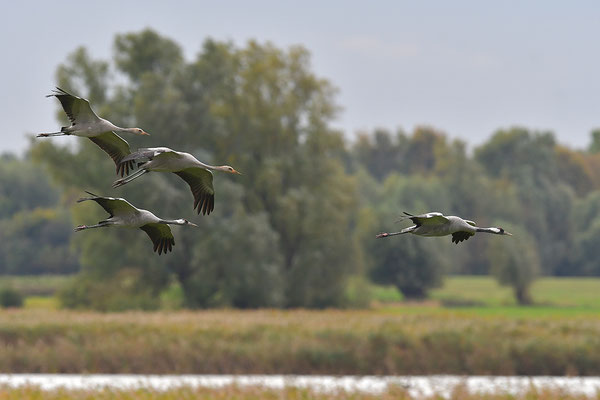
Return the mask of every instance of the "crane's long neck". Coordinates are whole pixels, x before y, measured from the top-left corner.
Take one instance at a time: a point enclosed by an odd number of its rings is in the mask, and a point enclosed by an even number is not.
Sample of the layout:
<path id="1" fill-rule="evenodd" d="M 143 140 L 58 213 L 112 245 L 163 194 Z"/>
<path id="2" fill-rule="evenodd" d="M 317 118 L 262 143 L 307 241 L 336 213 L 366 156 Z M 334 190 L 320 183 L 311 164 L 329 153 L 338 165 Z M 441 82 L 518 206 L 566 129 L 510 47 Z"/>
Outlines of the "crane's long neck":
<path id="1" fill-rule="evenodd" d="M 125 128 L 118 126 L 111 122 L 107 120 L 103 120 L 104 124 L 108 126 L 113 132 L 118 133 L 128 132 L 127 128 Z"/>
<path id="2" fill-rule="evenodd" d="M 196 162 L 198 166 L 209 170 L 223 170 L 224 166 L 215 166 L 204 163 L 196 159 Z"/>
<path id="3" fill-rule="evenodd" d="M 495 234 L 500 234 L 501 232 L 502 231 L 498 228 L 492 227 L 487 228 L 483 228 L 477 227 L 476 230 L 478 232 L 490 233 Z"/>
<path id="4" fill-rule="evenodd" d="M 159 219 L 159 223 L 175 225 L 185 225 L 186 223 L 186 221 L 182 219 L 171 220 L 165 219 Z"/>
<path id="5" fill-rule="evenodd" d="M 134 128 L 125 128 L 117 126 L 113 124 L 112 125 L 114 126 L 113 131 L 117 133 L 126 133 L 137 134 L 136 129 Z"/>

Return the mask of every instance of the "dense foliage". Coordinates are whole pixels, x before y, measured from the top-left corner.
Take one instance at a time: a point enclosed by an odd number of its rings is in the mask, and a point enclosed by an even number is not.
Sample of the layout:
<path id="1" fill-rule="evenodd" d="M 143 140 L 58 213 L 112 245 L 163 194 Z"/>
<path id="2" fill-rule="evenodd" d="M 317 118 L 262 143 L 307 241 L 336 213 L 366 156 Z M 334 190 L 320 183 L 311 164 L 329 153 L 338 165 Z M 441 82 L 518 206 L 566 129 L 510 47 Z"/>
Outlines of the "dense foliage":
<path id="1" fill-rule="evenodd" d="M 63 272 L 80 266 L 79 278 L 62 294 L 65 305 L 103 309 L 158 308 L 161 293 L 175 285 L 182 291 L 185 307 L 323 307 L 349 304 L 347 285 L 356 276 L 396 285 L 406 297 L 425 297 L 429 289 L 440 284 L 444 273 L 495 274 L 501 282 L 512 286 L 520 303 L 531 301 L 527 289 L 537 275 L 600 275 L 600 247 L 594 244 L 600 229 L 600 133 L 594 131 L 589 151 L 577 151 L 556 143 L 552 133 L 516 128 L 496 131 L 489 141 L 469 152 L 465 144 L 429 127 L 417 127 L 413 132 L 377 130 L 348 141 L 330 125 L 338 109 L 333 85 L 311 72 L 309 52 L 299 46 L 283 50 L 252 41 L 242 47 L 207 39 L 195 59 L 187 61 L 177 43 L 150 30 L 116 36 L 113 60 L 93 60 L 84 47 L 76 50 L 57 71 L 58 85 L 90 99 L 96 112 L 122 126 L 139 126 L 151 133 L 150 138 L 126 137 L 132 148 L 160 146 L 186 151 L 211 164 L 232 164 L 243 176 L 215 173 L 216 209 L 209 217 L 194 217 L 188 186 L 172 174 L 153 173 L 114 191 L 110 186 L 115 177 L 111 160 L 90 141 L 80 139 L 76 148 L 61 147 L 59 140 L 35 140 L 28 155 L 38 166 L 26 160 L 5 159 L 0 170 L 0 200 L 7 203 L 1 215 L 11 236 L 0 243 L 3 272 Z M 176 245 L 173 253 L 159 257 L 152 253 L 148 238 L 141 232 L 113 229 L 110 236 L 99 230 L 74 235 L 67 228 L 75 223 L 95 223 L 106 215 L 96 204 L 73 204 L 84 190 L 122 197 L 165 218 L 188 218 L 201 225 L 199 230 L 175 228 Z M 456 246 L 448 238 L 426 239 L 409 236 L 374 240 L 376 232 L 396 230 L 395 219 L 404 211 L 419 213 L 432 210 L 463 216 L 483 226 L 502 226 L 516 234 L 511 238 L 481 234 Z M 51 189 L 47 177 L 33 168 L 49 173 L 59 190 Z M 28 168 L 10 170 L 11 163 L 21 163 Z"/>
<path id="2" fill-rule="evenodd" d="M 77 257 L 70 249 L 69 243 L 72 229 L 68 212 L 59 202 L 60 192 L 51 185 L 49 177 L 42 168 L 33 164 L 29 157 L 19 159 L 11 155 L 1 155 L 0 160 L 0 274 L 27 275 L 31 274 L 75 272 L 78 268 Z"/>

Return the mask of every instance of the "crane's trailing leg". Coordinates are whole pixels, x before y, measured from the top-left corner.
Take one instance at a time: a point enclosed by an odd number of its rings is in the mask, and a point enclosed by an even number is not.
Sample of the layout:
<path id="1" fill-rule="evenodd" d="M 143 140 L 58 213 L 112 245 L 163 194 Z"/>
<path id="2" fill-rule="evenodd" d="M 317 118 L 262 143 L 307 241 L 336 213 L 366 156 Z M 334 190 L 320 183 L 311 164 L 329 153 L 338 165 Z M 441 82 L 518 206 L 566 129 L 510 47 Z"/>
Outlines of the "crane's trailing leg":
<path id="1" fill-rule="evenodd" d="M 69 135 L 69 134 L 62 132 L 55 132 L 51 133 L 41 133 L 35 136 L 38 137 L 43 137 L 58 136 L 62 136 Z"/>
<path id="2" fill-rule="evenodd" d="M 115 188 L 119 187 L 137 178 L 138 178 L 144 174 L 149 172 L 149 171 L 145 169 L 141 169 L 130 175 L 124 178 L 119 179 L 112 184 L 112 187 Z"/>
<path id="3" fill-rule="evenodd" d="M 95 225 L 82 225 L 78 226 L 73 230 L 76 232 L 87 229 L 95 228 L 106 227 L 110 225 L 107 221 L 101 221 L 101 222 Z"/>
<path id="4" fill-rule="evenodd" d="M 402 232 L 385 233 L 381 233 L 376 235 L 376 238 L 383 238 L 391 236 L 398 235 L 406 233 L 408 233 L 408 231 L 400 231 Z"/>
<path id="5" fill-rule="evenodd" d="M 416 226 L 411 226 L 401 230 L 400 232 L 386 233 L 381 233 L 377 235 L 376 234 L 376 238 L 382 238 L 408 233 L 413 231 L 418 227 Z"/>

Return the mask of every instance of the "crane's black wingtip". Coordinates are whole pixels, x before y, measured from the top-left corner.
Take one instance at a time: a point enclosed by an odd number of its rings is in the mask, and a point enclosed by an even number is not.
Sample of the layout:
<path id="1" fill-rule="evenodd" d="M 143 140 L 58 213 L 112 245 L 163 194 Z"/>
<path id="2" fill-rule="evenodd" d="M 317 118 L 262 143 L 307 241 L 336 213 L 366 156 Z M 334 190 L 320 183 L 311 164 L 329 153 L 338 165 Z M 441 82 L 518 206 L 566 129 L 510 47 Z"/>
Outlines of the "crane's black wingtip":
<path id="1" fill-rule="evenodd" d="M 126 161 L 120 160 L 116 165 L 116 174 L 121 176 L 122 177 L 126 176 L 124 175 L 129 175 L 130 171 L 133 171 L 135 167 L 135 163 L 132 161 Z"/>
<path id="2" fill-rule="evenodd" d="M 196 196 L 194 203 L 194 209 L 197 209 L 197 214 L 208 215 L 214 210 L 214 195 L 210 195 L 206 196 L 205 195 Z"/>
<path id="3" fill-rule="evenodd" d="M 62 95 L 69 95 L 66 91 L 57 86 L 54 87 L 56 88 L 51 91 L 53 92 L 47 95 L 45 96 L 47 97 L 54 97 Z"/>
<path id="4" fill-rule="evenodd" d="M 174 238 L 168 239 L 170 238 L 164 238 L 166 239 L 161 239 L 161 240 L 154 243 L 154 252 L 157 252 L 159 256 L 160 255 L 165 254 L 172 251 L 172 249 L 175 243 Z"/>
<path id="5" fill-rule="evenodd" d="M 80 198 L 77 200 L 77 204 L 78 203 L 89 200 L 93 200 L 99 197 L 100 197 L 88 191 L 86 191 L 84 192 L 93 197 L 86 197 Z"/>

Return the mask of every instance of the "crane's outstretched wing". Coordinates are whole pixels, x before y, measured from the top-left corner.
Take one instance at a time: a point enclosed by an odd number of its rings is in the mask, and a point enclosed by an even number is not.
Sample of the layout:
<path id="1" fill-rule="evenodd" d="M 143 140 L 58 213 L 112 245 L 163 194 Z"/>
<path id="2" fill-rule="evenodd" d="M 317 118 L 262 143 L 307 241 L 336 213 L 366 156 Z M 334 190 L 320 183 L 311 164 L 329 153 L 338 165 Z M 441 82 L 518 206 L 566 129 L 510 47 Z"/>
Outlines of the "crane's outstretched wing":
<path id="1" fill-rule="evenodd" d="M 127 161 L 123 161 L 124 158 L 131 154 L 130 148 L 128 142 L 113 132 L 109 131 L 97 136 L 88 138 L 97 145 L 109 155 L 113 160 L 116 166 L 116 173 L 122 177 L 129 174 L 129 172 L 135 168 L 135 161 L 131 160 Z"/>
<path id="2" fill-rule="evenodd" d="M 169 148 L 163 147 L 158 147 L 154 148 L 140 148 L 135 152 L 129 154 L 120 161 L 123 162 L 134 161 L 147 160 L 151 160 L 159 155 L 167 153 L 172 157 L 180 157 L 179 153 Z"/>
<path id="3" fill-rule="evenodd" d="M 450 221 L 441 213 L 437 212 L 432 212 L 415 216 L 406 212 L 403 213 L 407 216 L 402 216 L 397 222 L 402 221 L 406 219 L 410 219 L 416 226 L 429 225 L 442 225 Z"/>
<path id="4" fill-rule="evenodd" d="M 459 231 L 452 234 L 452 242 L 457 244 L 462 241 L 468 240 L 471 236 L 474 236 L 474 233 L 463 231 Z"/>
<path id="5" fill-rule="evenodd" d="M 88 100 L 75 96 L 58 87 L 54 91 L 45 97 L 55 97 L 60 101 L 64 111 L 73 125 L 77 125 L 78 123 L 99 121 L 99 117 L 94 112 L 91 108 Z"/>
<path id="6" fill-rule="evenodd" d="M 153 250 L 159 254 L 170 252 L 175 243 L 170 227 L 166 224 L 156 223 L 150 223 L 142 226 L 139 228 L 146 232 L 152 241 L 154 246 Z"/>
<path id="7" fill-rule="evenodd" d="M 83 201 L 92 200 L 96 202 L 105 209 L 105 211 L 109 213 L 110 217 L 122 215 L 128 215 L 136 213 L 138 210 L 126 200 L 122 198 L 104 197 L 96 195 L 90 192 L 86 191 L 91 197 L 81 198 L 77 200 L 78 203 Z"/>
<path id="8" fill-rule="evenodd" d="M 187 182 L 194 196 L 194 209 L 197 209 L 198 214 L 202 213 L 204 215 L 210 214 L 214 209 L 214 199 L 213 174 L 208 170 L 198 167 L 192 167 L 174 173 Z"/>

